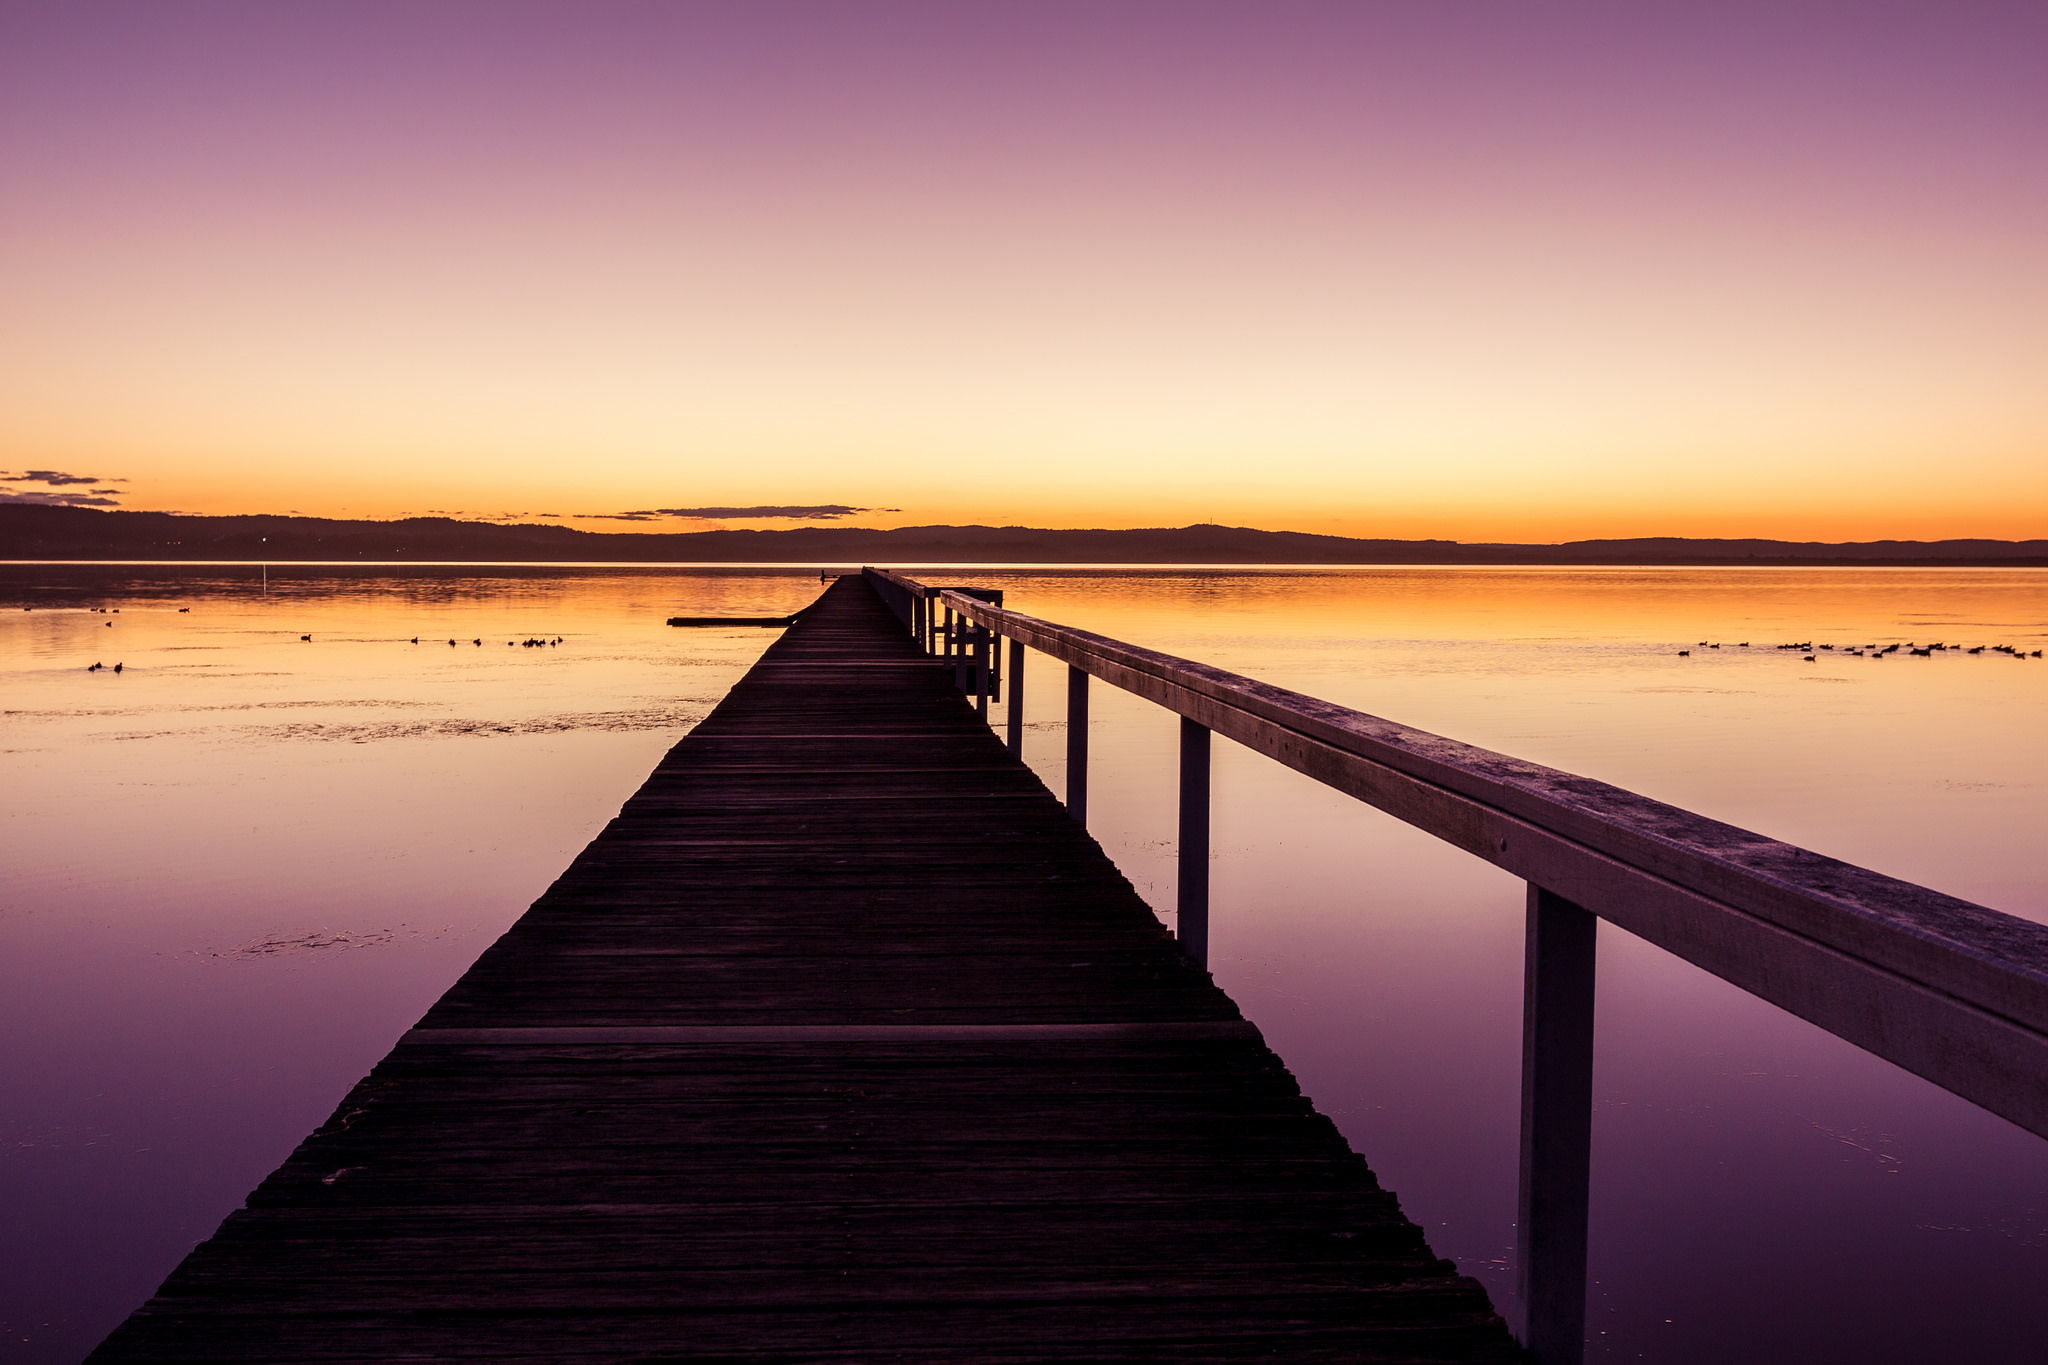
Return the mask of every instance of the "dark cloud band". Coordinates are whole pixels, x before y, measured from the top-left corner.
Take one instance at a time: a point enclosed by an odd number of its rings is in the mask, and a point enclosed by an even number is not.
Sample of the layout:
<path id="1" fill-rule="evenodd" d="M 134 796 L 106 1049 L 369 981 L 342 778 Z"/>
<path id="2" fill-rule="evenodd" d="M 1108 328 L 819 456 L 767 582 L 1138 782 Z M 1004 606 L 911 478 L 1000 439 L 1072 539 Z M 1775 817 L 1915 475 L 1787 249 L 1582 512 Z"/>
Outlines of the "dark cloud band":
<path id="1" fill-rule="evenodd" d="M 93 475 L 78 475 L 63 471 L 32 469 L 18 473 L 0 472 L 0 482 L 17 483 L 39 483 L 54 487 L 118 483 L 125 483 L 127 479 L 109 478 Z M 95 489 L 95 492 L 112 491 Z"/>
<path id="2" fill-rule="evenodd" d="M 18 492 L 0 489 L 0 505 L 36 505 L 113 508 L 119 505 L 113 498 L 86 493 L 41 492 L 37 491 Z"/>
<path id="3" fill-rule="evenodd" d="M 746 520 L 761 519 L 828 520 L 871 512 L 893 512 L 901 509 L 856 507 L 841 505 L 818 505 L 814 506 L 772 506 L 645 509 L 613 514 L 578 514 L 579 519 L 603 519 L 627 521 L 649 521 L 664 518 L 677 518 L 701 520 Z"/>

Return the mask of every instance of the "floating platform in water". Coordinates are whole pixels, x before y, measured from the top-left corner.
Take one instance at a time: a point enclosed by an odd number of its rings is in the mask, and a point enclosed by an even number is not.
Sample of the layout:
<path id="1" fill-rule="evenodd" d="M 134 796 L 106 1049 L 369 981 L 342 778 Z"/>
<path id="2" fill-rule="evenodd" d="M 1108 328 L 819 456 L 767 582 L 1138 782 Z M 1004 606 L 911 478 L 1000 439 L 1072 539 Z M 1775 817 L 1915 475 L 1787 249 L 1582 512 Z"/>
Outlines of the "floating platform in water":
<path id="1" fill-rule="evenodd" d="M 681 616 L 668 618 L 667 624 L 672 627 L 747 626 L 785 628 L 794 625 L 802 613 L 800 612 L 788 616 L 774 617 L 691 617 Z"/>

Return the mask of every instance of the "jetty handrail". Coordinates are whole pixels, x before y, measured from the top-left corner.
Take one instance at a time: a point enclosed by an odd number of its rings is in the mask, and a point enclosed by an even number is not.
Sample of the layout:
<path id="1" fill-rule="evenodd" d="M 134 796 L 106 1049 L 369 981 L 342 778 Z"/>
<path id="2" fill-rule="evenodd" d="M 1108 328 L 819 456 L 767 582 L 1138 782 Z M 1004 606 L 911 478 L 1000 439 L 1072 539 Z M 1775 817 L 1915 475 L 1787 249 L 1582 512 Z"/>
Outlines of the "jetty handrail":
<path id="1" fill-rule="evenodd" d="M 1530 1321 L 1524 1339 L 1539 1362 L 1578 1361 L 1583 1341 L 1584 1261 L 1592 1064 L 1594 925 L 1597 916 L 2041 1136 L 2048 1136 L 2048 927 L 1782 842 L 1608 784 L 1453 740 L 1241 675 L 1007 609 L 975 596 L 869 568 L 869 581 L 928 648 L 941 633 L 951 651 L 962 623 L 1011 641 L 1010 747 L 1020 753 L 1024 646 L 1069 665 L 1069 806 L 1085 824 L 1086 679 L 1099 678 L 1182 716 L 1180 922 L 1192 956 L 1207 960 L 1208 733 L 1221 734 L 1515 874 L 1529 884 L 1524 1011 L 1521 1264 Z M 978 658 L 1000 657 L 990 641 Z"/>
<path id="2" fill-rule="evenodd" d="M 1479 856 L 2042 1135 L 2048 1137 L 2048 927 L 1761 835 L 1604 783 L 1452 740 L 1227 671 L 947 593 L 941 599 L 962 617 L 1144 697 Z M 2024 1044 L 2038 1064 L 2015 1075 L 2013 1046 Z M 1946 1046 L 1930 1048 L 1920 1025 L 1938 1020 Z"/>

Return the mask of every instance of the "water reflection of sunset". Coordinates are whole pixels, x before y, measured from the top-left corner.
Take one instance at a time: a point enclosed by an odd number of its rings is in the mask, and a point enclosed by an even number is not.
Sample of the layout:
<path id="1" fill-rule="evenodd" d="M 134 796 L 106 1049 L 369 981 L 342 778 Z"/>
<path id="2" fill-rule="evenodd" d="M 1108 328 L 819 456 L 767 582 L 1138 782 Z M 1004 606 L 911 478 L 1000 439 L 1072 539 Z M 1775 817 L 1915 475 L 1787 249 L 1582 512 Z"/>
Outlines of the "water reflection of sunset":
<path id="1" fill-rule="evenodd" d="M 176 1213 L 93 1244 L 104 1313 L 127 1310 L 179 1252 L 289 1147 L 570 857 L 775 633 L 666 628 L 668 615 L 783 614 L 818 592 L 815 570 L 505 567 L 71 565 L 6 570 L 4 772 L 10 848 L 0 929 L 11 974 L 0 1001 L 10 1036 L 48 1038 L 62 1064 L 17 1078 L 21 1112 L 53 1116 L 27 1135 L 41 1196 L 15 1199 L 27 1233 L 76 1217 L 78 1189 L 182 1188 Z M 2048 786 L 2022 759 L 2048 741 L 2048 663 L 1988 654 L 1874 660 L 1773 650 L 1790 641 L 2045 643 L 2048 572 L 1434 569 L 1306 571 L 948 570 L 932 577 L 1004 587 L 1011 608 L 1213 663 L 1453 737 L 1586 774 L 2014 913 L 2048 920 L 2048 876 L 2035 834 L 2048 820 Z M 1751 1320 L 1779 1325 L 1770 1303 L 1834 1303 L 1832 1323 L 1923 1283 L 1927 1257 L 1971 1267 L 1969 1300 L 1994 1336 L 2002 1294 L 2025 1299 L 2046 1267 L 1995 1234 L 1915 1250 L 1918 1222 L 1989 1225 L 2048 1184 L 2038 1142 L 1616 931 L 1602 935 L 1602 1142 L 1605 1312 L 1664 1315 L 1728 1280 L 1729 1201 L 1767 1221 L 1782 1252 L 1747 1294 Z M 1500 1292 L 1512 1208 L 1520 889 L 1497 871 L 1226 742 L 1216 750 L 1214 970 L 1445 1253 Z M 1091 827 L 1163 916 L 1173 904 L 1173 722 L 1165 713 L 1103 687 L 1096 698 Z M 1026 758 L 1060 790 L 1060 675 L 1040 657 L 1026 662 Z M 1840 1168 L 1838 1135 L 1877 1132 L 1918 1177 L 1910 1188 L 1881 1184 L 1888 1163 Z M 1855 1265 L 1857 1290 L 1812 1282 L 1815 1265 Z M 82 1146 L 63 1134 L 94 1123 L 123 1141 Z M 1658 1211 L 1645 1227 L 1611 1201 Z"/>

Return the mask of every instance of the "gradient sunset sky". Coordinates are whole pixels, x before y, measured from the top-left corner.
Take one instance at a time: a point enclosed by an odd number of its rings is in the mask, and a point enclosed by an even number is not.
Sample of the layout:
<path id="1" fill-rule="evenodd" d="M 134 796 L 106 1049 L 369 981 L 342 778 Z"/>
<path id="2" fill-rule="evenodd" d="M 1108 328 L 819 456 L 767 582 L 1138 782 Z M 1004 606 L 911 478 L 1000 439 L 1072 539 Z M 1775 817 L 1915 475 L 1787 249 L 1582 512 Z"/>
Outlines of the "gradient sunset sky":
<path id="1" fill-rule="evenodd" d="M 91 474 L 124 507 L 359 516 L 516 514 L 596 529 L 692 529 L 711 522 L 580 520 L 642 509 L 837 504 L 866 509 L 841 524 L 1233 525 L 1468 540 L 1664 534 L 1848 539 L 2048 534 L 2048 4 L 1081 3 L 22 3 L 0 0 L 0 472 L 0 496 L 91 495 L 25 472 Z"/>

